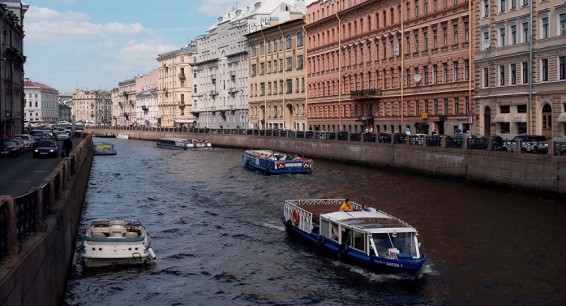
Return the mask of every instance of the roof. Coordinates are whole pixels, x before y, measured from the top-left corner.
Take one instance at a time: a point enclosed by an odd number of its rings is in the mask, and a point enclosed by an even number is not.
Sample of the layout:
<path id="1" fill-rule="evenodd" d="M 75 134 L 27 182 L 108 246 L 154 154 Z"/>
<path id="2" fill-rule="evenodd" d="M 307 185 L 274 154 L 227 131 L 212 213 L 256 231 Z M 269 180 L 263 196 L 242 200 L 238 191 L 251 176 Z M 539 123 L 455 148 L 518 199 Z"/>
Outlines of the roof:
<path id="1" fill-rule="evenodd" d="M 37 82 L 25 81 L 24 82 L 24 88 L 29 87 L 34 87 L 39 88 L 43 91 L 48 91 L 55 92 L 59 93 L 57 92 L 59 91 L 49 86 L 42 83 Z"/>

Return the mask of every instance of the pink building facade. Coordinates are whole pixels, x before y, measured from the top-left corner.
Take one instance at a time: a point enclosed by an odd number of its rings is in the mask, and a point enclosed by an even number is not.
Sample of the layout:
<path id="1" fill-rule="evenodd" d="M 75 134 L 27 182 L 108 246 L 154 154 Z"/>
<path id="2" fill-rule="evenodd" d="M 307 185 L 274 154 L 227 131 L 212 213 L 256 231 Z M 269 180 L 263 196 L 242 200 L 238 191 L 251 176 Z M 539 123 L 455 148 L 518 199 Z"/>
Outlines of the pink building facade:
<path id="1" fill-rule="evenodd" d="M 327 0 L 316 2 L 308 6 L 306 19 L 307 53 L 307 112 L 308 125 L 312 130 L 362 132 L 368 131 L 394 133 L 403 132 L 450 135 L 472 129 L 476 118 L 473 103 L 473 78 L 469 78 L 473 63 L 471 40 L 472 23 L 469 18 L 472 8 L 466 0 L 420 0 L 398 1 L 359 0 L 339 1 Z"/>

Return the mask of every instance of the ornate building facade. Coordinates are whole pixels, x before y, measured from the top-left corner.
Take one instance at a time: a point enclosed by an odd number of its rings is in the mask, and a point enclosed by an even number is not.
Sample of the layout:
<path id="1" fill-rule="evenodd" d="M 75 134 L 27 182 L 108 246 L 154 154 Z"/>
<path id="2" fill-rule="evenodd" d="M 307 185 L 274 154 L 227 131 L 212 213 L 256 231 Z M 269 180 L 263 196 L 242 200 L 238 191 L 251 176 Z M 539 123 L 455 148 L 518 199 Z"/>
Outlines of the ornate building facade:
<path id="1" fill-rule="evenodd" d="M 21 1 L 11 0 L 0 3 L 0 40 L 0 138 L 11 136 L 15 134 L 22 133 L 24 126 L 24 64 L 26 60 L 23 52 L 24 24 L 24 17 L 29 5 L 23 5 Z"/>
<path id="2" fill-rule="evenodd" d="M 306 80 L 306 67 L 304 63 L 306 48 L 304 42 L 304 15 L 298 14 L 296 19 L 253 32 L 247 35 L 248 44 L 249 72 L 249 119 L 252 126 L 262 129 L 283 129 L 306 130 L 305 94 Z"/>
<path id="3" fill-rule="evenodd" d="M 544 135 L 550 137 L 566 137 L 566 40 L 566 2 L 555 0 L 544 1 L 516 0 L 502 1 L 485 0 L 477 2 L 478 35 L 476 47 L 476 76 L 477 90 L 476 101 L 481 114 L 477 130 L 479 134 L 487 136 L 497 134 L 505 138 L 510 138 L 518 134 L 531 134 Z"/>
<path id="4" fill-rule="evenodd" d="M 77 89 L 73 95 L 72 100 L 72 112 L 75 117 L 75 121 L 85 123 L 101 125 L 110 125 L 112 117 L 112 102 L 110 93 L 106 91 L 92 90 L 81 90 Z"/>
<path id="5" fill-rule="evenodd" d="M 27 80 L 24 83 L 24 118 L 31 123 L 37 122 L 48 123 L 57 123 L 59 119 L 59 106 L 58 91 L 44 84 Z"/>
<path id="6" fill-rule="evenodd" d="M 185 47 L 174 51 L 159 55 L 157 59 L 158 65 L 158 88 L 157 86 L 159 111 L 158 122 L 158 126 L 164 127 L 183 126 L 192 126 L 194 119 L 192 112 L 192 102 L 191 98 L 193 91 L 193 77 L 191 69 L 191 64 L 194 58 L 193 56 L 196 51 L 196 45 L 192 43 Z"/>
<path id="7" fill-rule="evenodd" d="M 113 89 L 111 94 L 112 98 L 112 126 L 134 126 L 137 122 L 137 112 L 136 89 L 136 78 L 120 81 L 117 88 Z"/>
<path id="8" fill-rule="evenodd" d="M 374 0 L 358 1 L 316 1 L 308 6 L 306 23 L 308 54 L 307 103 L 309 128 L 327 131 L 341 131 L 359 132 L 367 130 L 378 132 L 406 132 L 430 134 L 434 133 L 451 135 L 469 129 L 473 118 L 473 81 L 470 74 L 473 57 L 470 38 L 471 22 L 469 18 L 472 8 L 467 0 L 446 0 L 378 1 Z"/>
<path id="9" fill-rule="evenodd" d="M 272 20 L 283 23 L 291 19 L 291 14 L 304 13 L 305 5 L 303 0 L 285 1 L 267 1 L 263 0 L 242 8 L 235 7 L 228 13 L 218 18 L 217 22 L 209 28 L 206 34 L 197 37 L 197 55 L 193 65 L 193 70 L 195 81 L 193 93 L 193 111 L 200 127 L 219 128 L 219 127 L 234 128 L 239 127 L 246 128 L 255 126 L 249 121 L 249 95 L 247 40 L 245 35 L 272 25 Z"/>

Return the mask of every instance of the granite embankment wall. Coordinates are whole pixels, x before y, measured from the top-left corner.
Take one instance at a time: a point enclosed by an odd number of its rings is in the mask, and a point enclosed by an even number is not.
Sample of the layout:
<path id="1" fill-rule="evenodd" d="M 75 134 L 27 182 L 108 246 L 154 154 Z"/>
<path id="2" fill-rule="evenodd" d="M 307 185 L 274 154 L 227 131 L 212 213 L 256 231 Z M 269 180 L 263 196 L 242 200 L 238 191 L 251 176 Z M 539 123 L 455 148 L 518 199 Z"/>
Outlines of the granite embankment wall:
<path id="1" fill-rule="evenodd" d="M 7 197 L 0 198 L 0 208 L 6 209 L 5 219 L 0 222 L 7 233 L 4 237 L 8 246 L 0 264 L 0 305 L 18 306 L 23 305 L 59 305 L 64 297 L 66 281 L 75 250 L 75 245 L 85 196 L 93 159 L 92 139 L 88 135 L 72 152 L 69 158 L 63 159 L 53 172 L 47 175 L 43 183 L 28 194 L 17 198 Z M 21 222 L 27 223 L 26 235 L 21 235 L 25 228 Z"/>
<path id="2" fill-rule="evenodd" d="M 300 154 L 310 157 L 365 164 L 377 167 L 393 168 L 433 175 L 442 176 L 490 184 L 496 184 L 566 195 L 566 156 L 557 156 L 511 152 L 489 151 L 419 146 L 404 144 L 308 139 L 231 134 L 176 132 L 128 130 L 121 131 L 109 130 L 96 130 L 96 132 L 114 134 L 124 131 L 131 139 L 156 140 L 165 137 L 177 137 L 203 139 L 209 140 L 215 146 L 233 147 L 245 149 L 254 148 L 271 149 Z"/>

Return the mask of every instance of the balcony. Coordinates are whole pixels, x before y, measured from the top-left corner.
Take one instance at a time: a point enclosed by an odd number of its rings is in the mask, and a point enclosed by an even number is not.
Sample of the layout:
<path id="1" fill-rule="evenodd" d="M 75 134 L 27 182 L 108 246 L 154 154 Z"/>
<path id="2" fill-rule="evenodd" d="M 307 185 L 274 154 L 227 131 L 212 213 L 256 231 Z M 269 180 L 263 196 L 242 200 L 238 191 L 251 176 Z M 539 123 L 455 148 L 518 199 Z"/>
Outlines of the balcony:
<path id="1" fill-rule="evenodd" d="M 179 75 L 179 79 L 180 81 L 184 81 L 186 78 L 185 74 L 184 73 L 180 73 Z"/>
<path id="2" fill-rule="evenodd" d="M 364 89 L 366 90 L 361 90 L 351 91 L 350 93 L 350 97 L 353 99 L 360 99 L 376 97 L 381 95 L 381 90 L 377 89 Z"/>
<path id="3" fill-rule="evenodd" d="M 210 96 L 214 97 L 219 94 L 218 93 L 216 90 L 211 90 L 209 94 Z"/>
<path id="4" fill-rule="evenodd" d="M 148 111 L 148 107 L 146 105 L 142 105 L 141 108 L 143 111 Z"/>
<path id="5" fill-rule="evenodd" d="M 236 89 L 238 88 L 232 87 L 228 89 L 228 93 L 233 95 L 234 94 L 238 92 L 240 90 Z"/>

